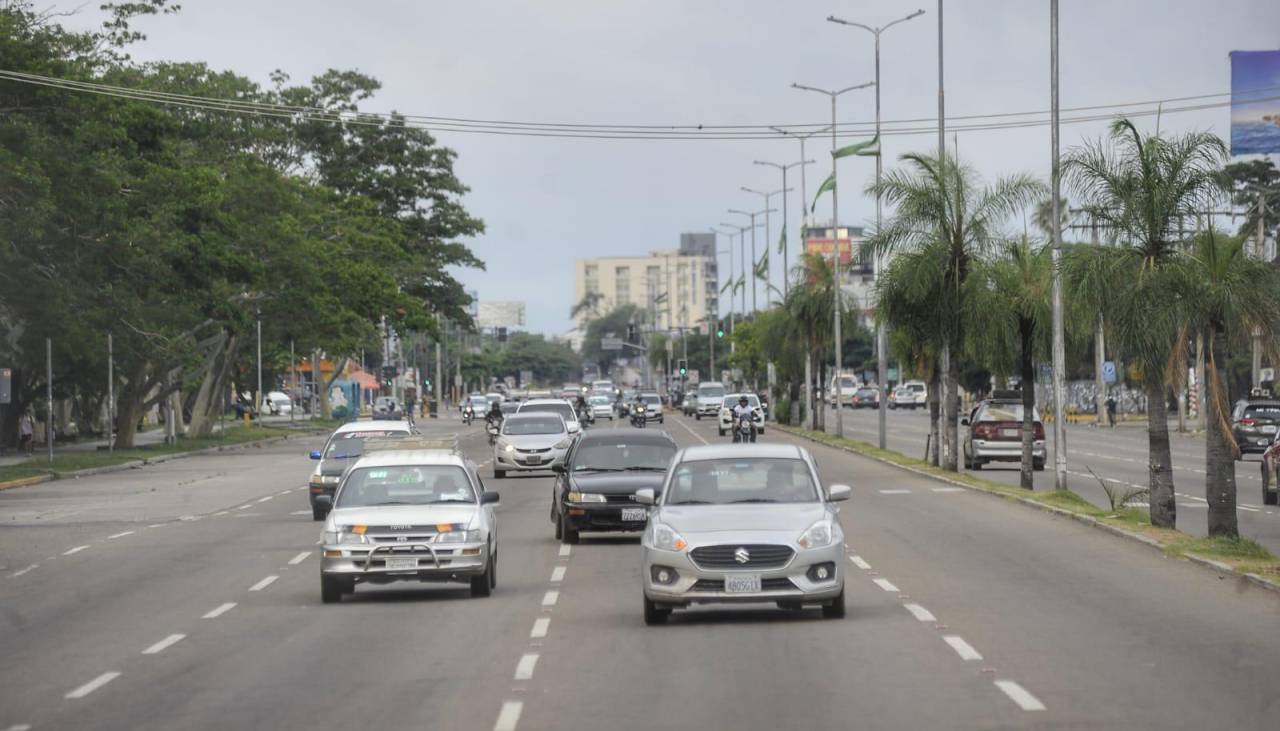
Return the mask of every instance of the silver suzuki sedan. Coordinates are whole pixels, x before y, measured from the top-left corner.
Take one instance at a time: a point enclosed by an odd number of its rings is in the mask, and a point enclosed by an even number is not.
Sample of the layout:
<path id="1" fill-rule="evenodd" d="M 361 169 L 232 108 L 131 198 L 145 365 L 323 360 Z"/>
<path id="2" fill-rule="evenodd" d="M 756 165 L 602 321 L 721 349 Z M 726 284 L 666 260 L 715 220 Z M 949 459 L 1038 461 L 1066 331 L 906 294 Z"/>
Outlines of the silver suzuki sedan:
<path id="1" fill-rule="evenodd" d="M 820 605 L 825 618 L 844 617 L 844 535 L 833 502 L 846 500 L 851 492 L 847 485 L 832 485 L 824 491 L 809 451 L 791 444 L 690 446 L 676 455 L 668 471 L 662 491 L 638 490 L 636 502 L 654 505 L 642 541 L 642 575 L 645 623 L 664 623 L 672 610 L 698 603 L 775 603 L 781 608 L 799 609 L 806 605 Z"/>

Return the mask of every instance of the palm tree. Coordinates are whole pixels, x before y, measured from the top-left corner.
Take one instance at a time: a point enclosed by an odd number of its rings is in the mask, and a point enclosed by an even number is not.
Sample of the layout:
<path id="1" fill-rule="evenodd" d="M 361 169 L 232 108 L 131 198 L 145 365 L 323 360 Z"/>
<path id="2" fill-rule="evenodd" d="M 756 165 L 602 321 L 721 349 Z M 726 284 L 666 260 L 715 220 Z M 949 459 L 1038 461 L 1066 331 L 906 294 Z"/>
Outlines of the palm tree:
<path id="1" fill-rule="evenodd" d="M 1265 345 L 1273 346 L 1280 338 L 1280 272 L 1267 263 L 1246 256 L 1243 238 L 1220 235 L 1211 226 L 1194 240 L 1191 252 L 1179 262 L 1188 296 L 1191 329 L 1202 335 L 1206 346 L 1206 414 L 1205 497 L 1208 503 L 1208 535 L 1238 537 L 1236 498 L 1235 465 L 1239 450 L 1234 440 L 1230 420 L 1230 401 L 1223 373 L 1229 340 L 1246 349 L 1254 331 L 1261 331 Z"/>
<path id="2" fill-rule="evenodd" d="M 867 193 L 881 198 L 896 209 L 893 217 L 866 244 L 871 250 L 881 255 L 919 251 L 940 242 L 943 259 L 936 306 L 943 315 L 939 320 L 940 352 L 945 390 L 942 410 L 945 426 L 943 468 L 957 470 L 957 435 L 954 418 L 947 418 L 957 403 L 959 370 L 957 357 L 965 335 L 961 315 L 964 310 L 966 285 L 974 262 L 1004 241 L 998 230 L 1010 217 L 1045 193 L 1045 186 L 1028 175 L 1017 175 L 998 180 L 993 186 L 983 187 L 975 170 L 950 156 L 935 157 L 912 153 L 902 157 L 907 169 L 889 170 L 879 183 L 868 186 Z"/>
<path id="3" fill-rule="evenodd" d="M 1044 236 L 1045 241 L 1052 241 L 1053 227 L 1052 199 L 1041 200 L 1036 206 L 1032 215 L 1032 222 Z M 1059 213 L 1059 230 L 1065 229 L 1069 222 L 1070 218 L 1068 201 L 1064 198 L 1060 200 Z"/>
<path id="4" fill-rule="evenodd" d="M 812 398 L 816 392 L 815 383 L 822 384 L 826 360 L 826 344 L 830 341 L 834 322 L 833 313 L 832 269 L 829 260 L 819 254 L 804 254 L 796 266 L 795 285 L 790 288 L 784 306 L 805 341 L 805 365 L 806 393 Z M 822 399 L 813 398 L 813 403 L 806 406 L 813 428 L 824 429 L 825 408 Z M 814 375 L 812 366 L 814 357 L 818 359 L 819 372 Z"/>
<path id="5" fill-rule="evenodd" d="M 1175 224 L 1184 217 L 1193 217 L 1221 195 L 1216 174 L 1227 153 L 1222 140 L 1208 133 L 1190 133 L 1172 138 L 1141 134 L 1129 120 L 1121 118 L 1112 124 L 1109 138 L 1069 150 L 1062 165 L 1066 181 L 1084 200 L 1084 208 L 1100 225 L 1116 233 L 1120 241 L 1115 247 L 1073 247 L 1063 256 L 1063 271 L 1071 292 L 1095 305 L 1105 318 L 1118 349 L 1140 365 L 1148 403 L 1150 518 L 1154 526 L 1173 528 L 1177 525 L 1165 389 L 1176 342 L 1185 331 L 1186 294 L 1173 270 L 1179 253 Z"/>
<path id="6" fill-rule="evenodd" d="M 599 316 L 598 306 L 605 296 L 600 292 L 596 291 L 588 291 L 579 302 L 572 307 L 570 313 L 570 318 L 575 319 L 582 314 L 586 314 L 593 318 Z"/>
<path id="7" fill-rule="evenodd" d="M 1023 409 L 1022 434 L 1021 487 L 1034 489 L 1033 470 L 1042 470 L 1045 462 L 1033 459 L 1035 388 L 1035 355 L 1046 350 L 1052 315 L 1050 303 L 1052 263 L 1050 247 L 1035 248 L 1025 239 L 1006 246 L 1002 255 L 984 263 L 978 274 L 984 285 L 975 289 L 970 317 L 977 326 L 970 341 L 970 354 L 974 359 L 992 361 L 993 353 L 996 361 L 989 363 L 997 373 L 1008 373 L 1015 370 L 1019 374 Z M 1001 357 L 1016 353 L 1016 365 Z"/>

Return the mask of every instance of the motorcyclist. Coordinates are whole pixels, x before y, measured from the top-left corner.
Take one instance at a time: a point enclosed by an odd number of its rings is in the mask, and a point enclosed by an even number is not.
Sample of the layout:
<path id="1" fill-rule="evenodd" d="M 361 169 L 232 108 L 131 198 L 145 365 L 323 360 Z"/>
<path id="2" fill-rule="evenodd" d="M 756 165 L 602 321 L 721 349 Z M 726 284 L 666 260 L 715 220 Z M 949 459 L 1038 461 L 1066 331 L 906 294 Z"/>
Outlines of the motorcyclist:
<path id="1" fill-rule="evenodd" d="M 639 392 L 637 392 L 630 406 L 629 413 L 633 421 L 642 425 L 647 418 L 645 412 L 647 405 Z"/>
<path id="2" fill-rule="evenodd" d="M 581 422 L 589 421 L 592 416 L 585 397 L 582 393 L 578 393 L 575 401 L 574 408 L 578 415 Z"/>
<path id="3" fill-rule="evenodd" d="M 490 410 L 485 415 L 486 427 L 492 424 L 500 426 L 504 417 L 499 404 L 497 400 L 491 401 Z"/>
<path id="4" fill-rule="evenodd" d="M 751 426 L 751 437 L 754 441 L 756 427 L 754 417 L 755 409 L 750 406 L 748 397 L 744 394 L 739 397 L 738 405 L 733 408 L 732 413 L 733 418 L 732 423 L 734 432 L 736 433 L 741 420 L 745 415 Z"/>

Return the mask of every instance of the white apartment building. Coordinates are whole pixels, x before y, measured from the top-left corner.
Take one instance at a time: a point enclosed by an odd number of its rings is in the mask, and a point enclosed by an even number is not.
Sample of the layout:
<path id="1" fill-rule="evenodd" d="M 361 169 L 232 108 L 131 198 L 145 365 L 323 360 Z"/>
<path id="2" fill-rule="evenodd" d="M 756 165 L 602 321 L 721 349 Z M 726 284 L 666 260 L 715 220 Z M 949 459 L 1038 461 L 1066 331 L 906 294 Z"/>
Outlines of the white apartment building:
<path id="1" fill-rule="evenodd" d="M 715 260 L 708 256 L 683 254 L 677 250 L 652 251 L 648 256 L 627 256 L 580 259 L 576 262 L 575 293 L 574 304 L 581 303 L 590 295 L 597 295 L 594 307 L 577 315 L 578 329 L 583 329 L 587 320 L 607 313 L 618 306 L 631 304 L 653 314 L 657 330 L 697 329 L 710 311 L 715 317 L 717 288 Z"/>

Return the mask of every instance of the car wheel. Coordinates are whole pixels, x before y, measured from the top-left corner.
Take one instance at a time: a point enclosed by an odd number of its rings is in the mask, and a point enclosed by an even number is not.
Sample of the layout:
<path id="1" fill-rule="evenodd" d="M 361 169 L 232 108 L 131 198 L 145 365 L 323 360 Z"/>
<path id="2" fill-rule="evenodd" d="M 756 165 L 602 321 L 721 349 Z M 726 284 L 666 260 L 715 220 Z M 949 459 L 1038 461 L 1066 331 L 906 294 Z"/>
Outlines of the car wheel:
<path id="1" fill-rule="evenodd" d="M 1044 460 L 1033 460 L 1033 471 L 1044 471 L 1046 464 Z"/>
<path id="2" fill-rule="evenodd" d="M 557 541 L 561 540 L 563 535 L 563 529 L 561 517 L 557 516 L 553 518 L 553 522 L 555 526 L 555 532 L 554 536 Z"/>
<path id="3" fill-rule="evenodd" d="M 505 477 L 506 471 L 502 469 L 494 468 L 494 479 L 500 479 Z"/>
<path id="4" fill-rule="evenodd" d="M 495 563 L 491 552 L 485 572 L 471 577 L 470 582 L 470 595 L 473 597 L 485 597 L 490 596 L 493 586 L 492 575 Z"/>
<path id="5" fill-rule="evenodd" d="M 664 624 L 671 614 L 671 610 L 658 607 L 646 597 L 644 599 L 644 621 L 646 625 L 651 626 Z"/>
<path id="6" fill-rule="evenodd" d="M 846 616 L 845 597 L 843 585 L 839 594 L 830 602 L 822 606 L 822 617 L 829 619 L 841 619 Z"/>
<path id="7" fill-rule="evenodd" d="M 702 418 L 700 413 L 695 415 L 695 420 L 700 421 L 701 419 Z"/>
<path id="8" fill-rule="evenodd" d="M 570 528 L 562 516 L 560 527 L 560 539 L 563 544 L 572 545 L 578 544 L 580 540 L 580 536 L 579 532 Z"/>
<path id="9" fill-rule="evenodd" d="M 1275 491 L 1271 489 L 1272 475 L 1271 471 L 1267 469 L 1266 463 L 1264 459 L 1261 470 L 1262 484 L 1262 500 L 1264 505 L 1276 505 L 1280 499 L 1280 484 Z"/>
<path id="10" fill-rule="evenodd" d="M 758 430 L 758 434 L 763 434 L 765 433 L 765 429 L 764 427 L 760 427 Z"/>
<path id="11" fill-rule="evenodd" d="M 312 505 L 312 517 L 313 521 L 323 521 L 326 516 L 326 512 L 323 507 L 316 505 Z"/>
<path id="12" fill-rule="evenodd" d="M 321 575 L 321 595 L 322 603 L 329 604 L 334 603 L 338 603 L 341 599 L 343 592 L 343 588 L 341 580 L 335 577 Z"/>

